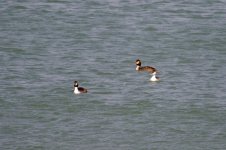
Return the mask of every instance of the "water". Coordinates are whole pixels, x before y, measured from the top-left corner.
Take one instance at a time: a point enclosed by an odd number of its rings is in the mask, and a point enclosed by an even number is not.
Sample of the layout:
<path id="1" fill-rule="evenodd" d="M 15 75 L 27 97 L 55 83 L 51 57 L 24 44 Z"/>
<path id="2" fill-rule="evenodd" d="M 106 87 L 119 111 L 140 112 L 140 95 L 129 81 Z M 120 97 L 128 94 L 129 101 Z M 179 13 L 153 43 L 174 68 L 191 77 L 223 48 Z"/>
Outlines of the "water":
<path id="1" fill-rule="evenodd" d="M 226 0 L 207 0 L 179 1 L 153 0 L 149 1 L 141 0 L 108 0 L 104 1 L 98 0 L 91 1 L 77 0 L 45 0 L 21 1 L 1 0 L 0 5 L 0 86 L 0 149 L 25 150 L 45 149 L 80 150 L 106 150 L 124 149 L 145 150 L 149 149 L 196 150 L 226 149 L 226 65 L 226 6 Z M 157 83 L 150 83 L 148 74 L 135 72 L 135 62 L 137 58 L 141 59 L 144 65 L 150 65 L 156 67 L 160 72 L 161 81 Z M 81 86 L 88 88 L 89 93 L 84 95 L 74 95 L 72 89 L 74 80 L 78 80 Z"/>

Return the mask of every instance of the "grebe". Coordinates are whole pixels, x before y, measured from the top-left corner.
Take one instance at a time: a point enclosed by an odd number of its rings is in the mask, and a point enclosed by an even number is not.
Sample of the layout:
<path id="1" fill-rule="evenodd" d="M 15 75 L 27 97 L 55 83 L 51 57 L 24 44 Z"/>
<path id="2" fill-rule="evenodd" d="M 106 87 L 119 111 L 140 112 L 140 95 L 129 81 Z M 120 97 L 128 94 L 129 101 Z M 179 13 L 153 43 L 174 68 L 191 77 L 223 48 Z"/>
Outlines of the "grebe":
<path id="1" fill-rule="evenodd" d="M 137 59 L 135 63 L 136 63 L 136 70 L 139 71 L 146 71 L 152 74 L 155 72 L 158 72 L 156 68 L 149 66 L 141 66 L 141 60 L 139 59 Z"/>
<path id="2" fill-rule="evenodd" d="M 74 81 L 74 94 L 75 94 L 87 93 L 88 91 L 88 90 L 82 87 L 77 87 L 79 86 L 78 81 Z"/>
<path id="3" fill-rule="evenodd" d="M 158 77 L 156 77 L 156 72 L 152 73 L 152 78 L 151 76 L 150 81 L 159 81 L 161 79 Z"/>

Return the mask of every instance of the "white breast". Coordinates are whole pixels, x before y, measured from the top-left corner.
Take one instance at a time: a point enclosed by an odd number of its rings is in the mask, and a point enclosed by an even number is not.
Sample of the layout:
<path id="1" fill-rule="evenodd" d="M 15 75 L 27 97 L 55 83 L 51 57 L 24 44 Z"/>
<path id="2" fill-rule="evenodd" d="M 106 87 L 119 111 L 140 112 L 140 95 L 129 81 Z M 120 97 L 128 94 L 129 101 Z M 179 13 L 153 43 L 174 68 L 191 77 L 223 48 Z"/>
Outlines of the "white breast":
<path id="1" fill-rule="evenodd" d="M 81 92 L 77 89 L 79 88 L 75 87 L 74 92 L 74 94 L 80 94 Z"/>

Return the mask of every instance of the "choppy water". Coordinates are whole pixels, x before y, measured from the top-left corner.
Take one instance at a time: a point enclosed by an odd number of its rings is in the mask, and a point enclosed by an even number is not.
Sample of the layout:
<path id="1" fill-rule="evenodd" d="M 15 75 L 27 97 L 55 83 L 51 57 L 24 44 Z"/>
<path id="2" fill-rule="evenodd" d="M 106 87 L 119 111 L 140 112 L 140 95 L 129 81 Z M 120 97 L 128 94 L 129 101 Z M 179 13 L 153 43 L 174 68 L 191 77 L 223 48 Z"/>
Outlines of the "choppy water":
<path id="1" fill-rule="evenodd" d="M 141 150 L 179 150 L 183 149 L 190 150 L 221 150 L 226 149 L 226 22 L 226 0 L 220 0 L 176 0 L 129 0 L 125 1 L 119 0 L 75 0 L 42 0 L 24 1 L 1 0 L 0 5 L 0 116 L 0 149 L 25 150 L 45 149 L 52 150 L 122 150 L 126 149 Z M 155 66 L 160 72 L 161 83 L 150 83 L 148 74 L 136 72 L 134 63 L 137 58 L 141 59 L 144 65 Z M 88 88 L 89 93 L 84 95 L 74 95 L 72 91 L 74 80 L 78 80 L 81 86 Z"/>

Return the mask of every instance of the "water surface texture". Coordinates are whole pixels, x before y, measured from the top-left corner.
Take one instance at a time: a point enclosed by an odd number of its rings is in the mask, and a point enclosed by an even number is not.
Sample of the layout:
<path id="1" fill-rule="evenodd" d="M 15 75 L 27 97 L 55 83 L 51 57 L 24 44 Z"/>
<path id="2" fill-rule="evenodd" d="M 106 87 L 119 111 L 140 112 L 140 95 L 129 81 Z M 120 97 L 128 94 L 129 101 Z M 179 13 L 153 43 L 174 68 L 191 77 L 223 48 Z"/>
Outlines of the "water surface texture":
<path id="1" fill-rule="evenodd" d="M 83 0 L 0 0 L 0 144 L 0 149 L 5 150 L 106 150 L 226 150 L 226 10 L 226 0 Z M 161 79 L 157 84 L 149 81 L 150 77 L 149 73 L 140 73 L 135 71 L 135 61 L 137 57 L 141 59 L 144 65 L 154 66 L 160 71 L 158 75 Z M 78 80 L 80 85 L 88 89 L 88 94 L 80 95 L 73 95 L 73 80 Z"/>

